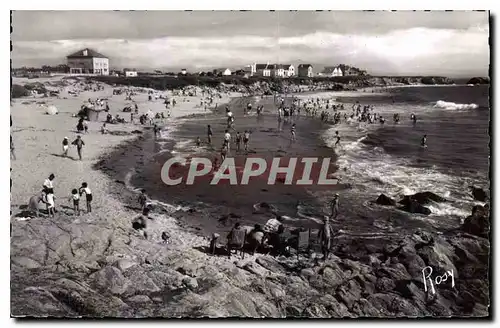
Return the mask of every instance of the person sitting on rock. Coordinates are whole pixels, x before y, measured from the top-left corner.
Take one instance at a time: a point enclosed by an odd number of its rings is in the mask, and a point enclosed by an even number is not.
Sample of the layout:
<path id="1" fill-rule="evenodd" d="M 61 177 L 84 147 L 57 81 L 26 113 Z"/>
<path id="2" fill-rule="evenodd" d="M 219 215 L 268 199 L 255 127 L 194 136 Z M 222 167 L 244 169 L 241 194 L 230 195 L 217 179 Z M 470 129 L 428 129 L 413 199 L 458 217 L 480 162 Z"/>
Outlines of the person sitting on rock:
<path id="1" fill-rule="evenodd" d="M 231 250 L 235 248 L 239 248 L 243 246 L 243 244 L 244 240 L 237 240 L 239 233 L 237 235 L 237 232 L 242 231 L 244 231 L 241 226 L 239 222 L 237 222 L 227 236 L 228 243 L 227 246 L 229 257 L 231 256 Z"/>
<path id="2" fill-rule="evenodd" d="M 45 200 L 44 200 L 46 197 L 45 193 L 42 191 L 43 192 L 37 194 L 33 196 L 29 199 L 28 210 L 32 213 L 38 218 L 39 216 L 39 203 L 41 202 L 45 204 L 46 204 Z"/>

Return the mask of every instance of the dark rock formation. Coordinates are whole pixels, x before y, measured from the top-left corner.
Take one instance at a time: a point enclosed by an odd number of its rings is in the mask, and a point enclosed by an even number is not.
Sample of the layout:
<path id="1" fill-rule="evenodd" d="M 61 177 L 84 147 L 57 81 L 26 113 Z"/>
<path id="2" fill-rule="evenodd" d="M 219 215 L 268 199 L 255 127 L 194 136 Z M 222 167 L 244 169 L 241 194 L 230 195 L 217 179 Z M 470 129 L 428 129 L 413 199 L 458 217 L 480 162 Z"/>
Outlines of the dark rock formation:
<path id="1" fill-rule="evenodd" d="M 401 201 L 399 203 L 403 205 L 409 205 L 411 199 L 417 202 L 422 205 L 424 205 L 428 204 L 432 202 L 444 202 L 447 200 L 446 199 L 432 192 L 427 191 L 425 192 L 421 192 L 411 195 L 405 195 Z"/>
<path id="2" fill-rule="evenodd" d="M 467 84 L 490 84 L 490 79 L 487 77 L 474 77 L 469 80 L 468 80 Z"/>
<path id="3" fill-rule="evenodd" d="M 410 213 L 417 213 L 427 215 L 431 214 L 431 210 L 428 208 L 422 205 L 417 201 L 413 199 L 409 198 L 409 199 L 404 201 L 402 208 L 404 210 Z M 405 198 L 407 197 L 406 195 Z"/>
<path id="4" fill-rule="evenodd" d="M 394 206 L 396 205 L 396 201 L 393 199 L 389 197 L 384 194 L 379 194 L 381 195 L 377 198 L 376 203 L 380 205 L 390 206 Z"/>
<path id="5" fill-rule="evenodd" d="M 487 193 L 481 188 L 479 187 L 472 186 L 470 187 L 472 194 L 473 198 L 476 200 L 483 202 L 487 201 L 488 197 Z"/>
<path id="6" fill-rule="evenodd" d="M 462 230 L 468 233 L 478 236 L 487 238 L 490 230 L 489 212 L 488 208 L 481 206 L 477 205 L 472 209 L 472 214 L 466 218 L 462 227 Z"/>

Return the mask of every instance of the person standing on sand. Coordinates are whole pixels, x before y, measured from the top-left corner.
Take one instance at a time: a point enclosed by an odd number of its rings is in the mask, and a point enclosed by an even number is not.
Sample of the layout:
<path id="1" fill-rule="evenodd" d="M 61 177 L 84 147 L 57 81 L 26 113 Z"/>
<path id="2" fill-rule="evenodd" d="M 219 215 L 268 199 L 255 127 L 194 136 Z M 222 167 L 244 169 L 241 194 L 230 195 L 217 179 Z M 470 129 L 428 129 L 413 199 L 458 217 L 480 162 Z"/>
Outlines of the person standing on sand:
<path id="1" fill-rule="evenodd" d="M 15 147 L 13 141 L 12 135 L 10 135 L 10 158 L 16 160 L 15 151 Z"/>
<path id="2" fill-rule="evenodd" d="M 339 207 L 339 195 L 337 192 L 334 197 L 330 203 L 331 214 L 330 218 L 332 219 L 336 219 L 337 215 L 338 217 Z"/>
<path id="3" fill-rule="evenodd" d="M 80 196 L 77 189 L 73 189 L 71 194 L 68 200 L 69 201 L 73 203 L 74 214 L 78 216 L 80 215 L 79 203 L 80 197 Z"/>
<path id="4" fill-rule="evenodd" d="M 210 123 L 207 127 L 207 128 L 208 144 L 212 145 L 212 140 L 213 132 L 211 128 L 211 127 Z"/>
<path id="5" fill-rule="evenodd" d="M 63 154 L 61 154 L 65 157 L 67 157 L 68 153 L 69 146 L 69 142 L 68 137 L 64 137 L 63 141 L 62 142 Z"/>
<path id="6" fill-rule="evenodd" d="M 227 155 L 228 149 L 226 144 L 225 143 L 222 147 L 221 152 L 221 162 L 225 162 L 224 161 Z"/>
<path id="7" fill-rule="evenodd" d="M 235 137 L 237 150 L 239 152 L 241 148 L 241 143 L 242 139 L 240 134 L 238 131 L 236 134 L 236 139 Z"/>
<path id="8" fill-rule="evenodd" d="M 296 141 L 296 125 L 297 124 L 293 123 L 291 129 L 291 138 L 290 142 L 292 143 Z"/>
<path id="9" fill-rule="evenodd" d="M 85 121 L 83 121 L 84 132 L 87 134 L 88 132 L 88 123 Z"/>
<path id="10" fill-rule="evenodd" d="M 160 135 L 160 128 L 156 125 L 158 124 L 154 124 L 153 130 L 154 132 L 155 139 L 159 137 Z"/>
<path id="11" fill-rule="evenodd" d="M 80 135 L 78 135 L 76 139 L 72 142 L 72 145 L 76 145 L 78 154 L 80 160 L 82 160 L 82 151 L 83 145 L 85 145 L 84 141 L 82 140 Z"/>
<path id="12" fill-rule="evenodd" d="M 244 148 L 245 151 L 248 151 L 248 144 L 250 136 L 250 132 L 247 130 L 245 130 L 243 138 Z"/>
<path id="13" fill-rule="evenodd" d="M 83 182 L 80 188 L 79 189 L 80 196 L 83 195 L 84 192 L 86 196 L 86 199 L 87 213 L 91 213 L 92 208 L 91 207 L 91 203 L 93 199 L 93 197 L 91 191 L 86 182 Z"/>
<path id="14" fill-rule="evenodd" d="M 227 152 L 231 151 L 230 150 L 230 146 L 231 136 L 228 130 L 225 130 L 224 139 L 223 147 L 225 146 L 227 148 Z"/>

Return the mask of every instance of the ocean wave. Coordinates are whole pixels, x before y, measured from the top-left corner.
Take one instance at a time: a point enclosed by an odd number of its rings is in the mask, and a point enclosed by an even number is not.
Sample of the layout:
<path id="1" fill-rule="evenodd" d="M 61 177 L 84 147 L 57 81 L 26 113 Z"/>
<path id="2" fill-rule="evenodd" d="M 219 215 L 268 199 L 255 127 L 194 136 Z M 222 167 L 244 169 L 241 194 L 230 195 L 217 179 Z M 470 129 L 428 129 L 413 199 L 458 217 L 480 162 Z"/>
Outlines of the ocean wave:
<path id="1" fill-rule="evenodd" d="M 453 102 L 449 102 L 441 100 L 438 100 L 434 106 L 434 107 L 441 108 L 449 110 L 460 110 L 477 109 L 478 105 L 473 103 L 471 104 L 458 104 Z"/>

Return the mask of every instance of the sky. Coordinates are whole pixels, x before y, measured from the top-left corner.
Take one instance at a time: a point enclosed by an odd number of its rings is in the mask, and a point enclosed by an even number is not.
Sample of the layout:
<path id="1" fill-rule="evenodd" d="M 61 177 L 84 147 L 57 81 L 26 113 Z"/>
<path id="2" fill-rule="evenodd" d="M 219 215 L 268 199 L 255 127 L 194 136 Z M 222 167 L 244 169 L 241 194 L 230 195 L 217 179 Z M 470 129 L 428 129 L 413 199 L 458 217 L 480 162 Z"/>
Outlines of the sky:
<path id="1" fill-rule="evenodd" d="M 222 68 L 239 68 L 252 63 L 276 63 L 291 64 L 310 63 L 317 67 L 345 64 L 367 70 L 371 75 L 437 75 L 453 77 L 487 76 L 489 65 L 489 12 L 453 11 L 396 11 L 212 11 L 13 11 L 11 37 L 13 48 L 11 55 L 13 67 L 65 64 L 65 56 L 84 48 L 91 48 L 109 57 L 111 69 L 134 68 L 141 70 L 163 70 L 185 68 L 194 71 Z"/>

